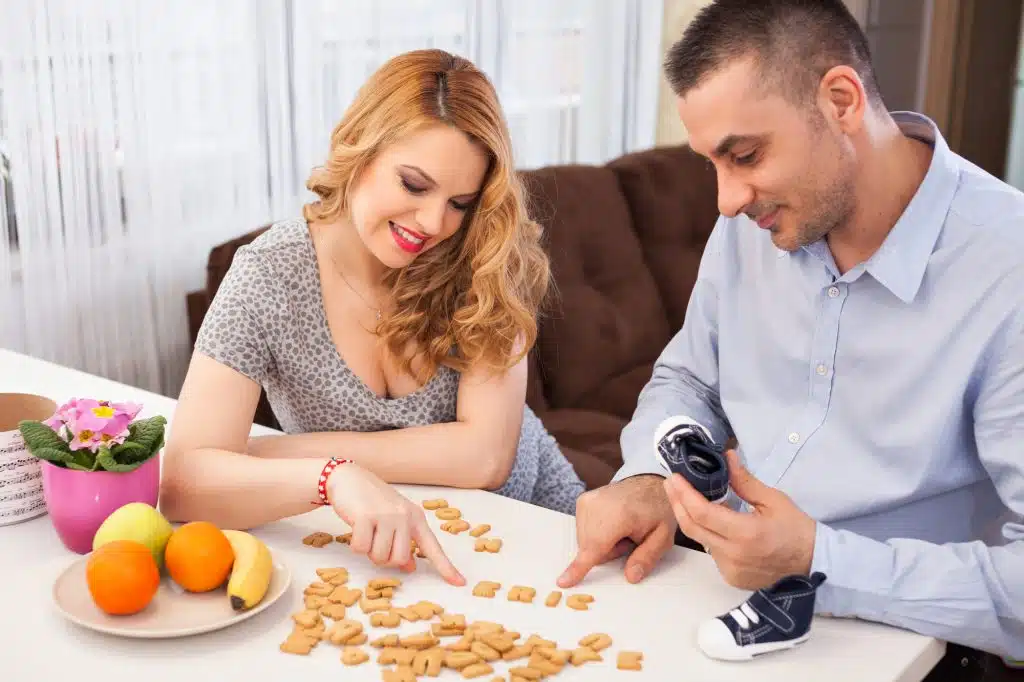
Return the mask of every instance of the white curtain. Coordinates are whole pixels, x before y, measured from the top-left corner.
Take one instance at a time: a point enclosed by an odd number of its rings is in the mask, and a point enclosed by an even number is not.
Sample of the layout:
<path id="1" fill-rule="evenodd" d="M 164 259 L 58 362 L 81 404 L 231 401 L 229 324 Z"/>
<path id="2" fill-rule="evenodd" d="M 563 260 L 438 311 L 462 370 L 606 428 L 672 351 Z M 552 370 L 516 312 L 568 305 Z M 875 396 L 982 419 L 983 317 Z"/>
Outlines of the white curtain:
<path id="1" fill-rule="evenodd" d="M 520 168 L 567 163 L 598 163 L 654 144 L 662 3 L 655 0 L 117 0 L 5 0 L 0 3 L 0 345 L 167 395 L 176 395 L 190 354 L 184 296 L 205 284 L 206 257 L 213 246 L 275 219 L 295 215 L 307 195 L 303 186 L 310 167 L 323 162 L 329 132 L 364 79 L 387 58 L 406 50 L 434 45 L 470 57 L 493 79 L 507 112 Z"/>

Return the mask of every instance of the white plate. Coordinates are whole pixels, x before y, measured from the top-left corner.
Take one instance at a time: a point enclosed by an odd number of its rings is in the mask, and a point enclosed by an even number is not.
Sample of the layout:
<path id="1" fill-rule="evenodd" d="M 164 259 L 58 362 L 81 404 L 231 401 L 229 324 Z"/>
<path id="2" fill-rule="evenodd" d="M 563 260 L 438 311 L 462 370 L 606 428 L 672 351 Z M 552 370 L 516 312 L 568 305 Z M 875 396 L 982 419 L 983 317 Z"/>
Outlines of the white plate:
<path id="1" fill-rule="evenodd" d="M 85 628 L 122 637 L 154 639 L 184 637 L 225 628 L 252 617 L 269 607 L 285 593 L 291 580 L 290 570 L 284 565 L 276 561 L 268 591 L 261 602 L 247 611 L 237 612 L 232 609 L 224 586 L 206 593 L 185 593 L 165 575 L 154 598 L 144 610 L 134 615 L 114 616 L 105 613 L 95 605 L 88 590 L 85 574 L 88 554 L 76 560 L 63 571 L 54 583 L 52 597 L 59 612 L 69 620 Z"/>

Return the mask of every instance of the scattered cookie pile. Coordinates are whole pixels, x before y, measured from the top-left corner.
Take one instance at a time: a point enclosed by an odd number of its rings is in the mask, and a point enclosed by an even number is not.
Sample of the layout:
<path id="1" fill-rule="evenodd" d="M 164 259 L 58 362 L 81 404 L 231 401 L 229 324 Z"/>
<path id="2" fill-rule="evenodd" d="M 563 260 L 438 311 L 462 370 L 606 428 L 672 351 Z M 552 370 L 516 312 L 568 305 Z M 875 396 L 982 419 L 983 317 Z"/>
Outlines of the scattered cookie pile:
<path id="1" fill-rule="evenodd" d="M 561 649 L 556 642 L 533 633 L 524 640 L 522 634 L 490 621 L 468 621 L 463 614 L 447 613 L 441 605 L 423 600 L 404 606 L 393 605 L 392 599 L 402 584 L 400 578 L 388 577 L 371 579 L 363 589 L 348 586 L 349 573 L 344 567 L 316 569 L 318 579 L 304 588 L 304 609 L 292 614 L 293 630 L 279 647 L 283 653 L 308 656 L 318 645 L 326 642 L 339 648 L 341 662 L 347 666 L 357 666 L 369 661 L 372 655 L 362 647 L 367 644 L 378 650 L 376 661 L 382 668 L 383 682 L 416 682 L 418 676 L 439 677 L 444 670 L 452 670 L 466 679 L 495 674 L 494 662 L 521 662 L 508 669 L 509 682 L 533 682 L 560 672 L 567 664 L 576 667 L 605 660 L 600 652 L 613 645 L 611 637 L 603 632 L 584 636 L 572 649 Z M 363 623 L 349 616 L 356 603 L 373 628 L 397 628 L 404 622 L 430 623 L 429 629 L 410 635 L 387 634 L 371 641 Z M 617 658 L 617 667 L 622 670 L 641 670 L 642 652 L 620 651 Z M 534 589 L 516 586 L 509 591 L 509 600 L 532 601 Z M 498 589 L 497 583 L 479 583 L 473 593 L 485 585 Z M 443 638 L 454 638 L 449 644 L 442 644 Z M 492 682 L 504 681 L 499 675 Z"/>

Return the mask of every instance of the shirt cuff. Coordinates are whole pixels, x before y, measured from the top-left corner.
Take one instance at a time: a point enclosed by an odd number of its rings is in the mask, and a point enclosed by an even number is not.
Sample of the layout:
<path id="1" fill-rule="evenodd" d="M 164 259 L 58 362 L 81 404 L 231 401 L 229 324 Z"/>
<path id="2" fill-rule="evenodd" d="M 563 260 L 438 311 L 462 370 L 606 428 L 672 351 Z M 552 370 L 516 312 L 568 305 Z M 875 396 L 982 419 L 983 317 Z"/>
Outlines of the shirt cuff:
<path id="1" fill-rule="evenodd" d="M 631 461 L 624 464 L 612 478 L 611 483 L 615 483 L 637 475 L 656 475 L 663 478 L 667 477 L 669 473 L 656 461 L 646 458 L 637 458 L 638 461 Z"/>
<path id="2" fill-rule="evenodd" d="M 840 617 L 853 617 L 877 620 L 885 613 L 886 595 L 891 591 L 891 580 L 889 574 L 893 559 L 893 549 L 887 544 L 847 531 L 837 530 L 821 522 L 816 522 L 815 542 L 810 572 L 824 572 L 826 579 L 817 590 L 815 601 L 815 612 Z"/>

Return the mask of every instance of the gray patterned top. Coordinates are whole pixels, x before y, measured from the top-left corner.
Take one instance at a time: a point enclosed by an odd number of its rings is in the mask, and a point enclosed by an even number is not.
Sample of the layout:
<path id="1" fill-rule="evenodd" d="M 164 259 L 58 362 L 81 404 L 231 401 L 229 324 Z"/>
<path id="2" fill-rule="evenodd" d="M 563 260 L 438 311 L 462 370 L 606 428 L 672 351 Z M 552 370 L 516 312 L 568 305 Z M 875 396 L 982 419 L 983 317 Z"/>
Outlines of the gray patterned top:
<path id="1" fill-rule="evenodd" d="M 315 250 L 304 218 L 278 222 L 252 242 L 239 248 L 206 314 L 197 337 L 195 349 L 262 384 L 282 429 L 287 433 L 334 431 L 376 431 L 455 421 L 459 372 L 444 366 L 418 391 L 398 398 L 380 398 L 345 364 L 331 337 L 323 305 Z M 534 412 L 525 405 L 523 423 L 513 471 L 497 493 L 574 515 L 576 498 L 584 491 L 584 485 Z"/>

